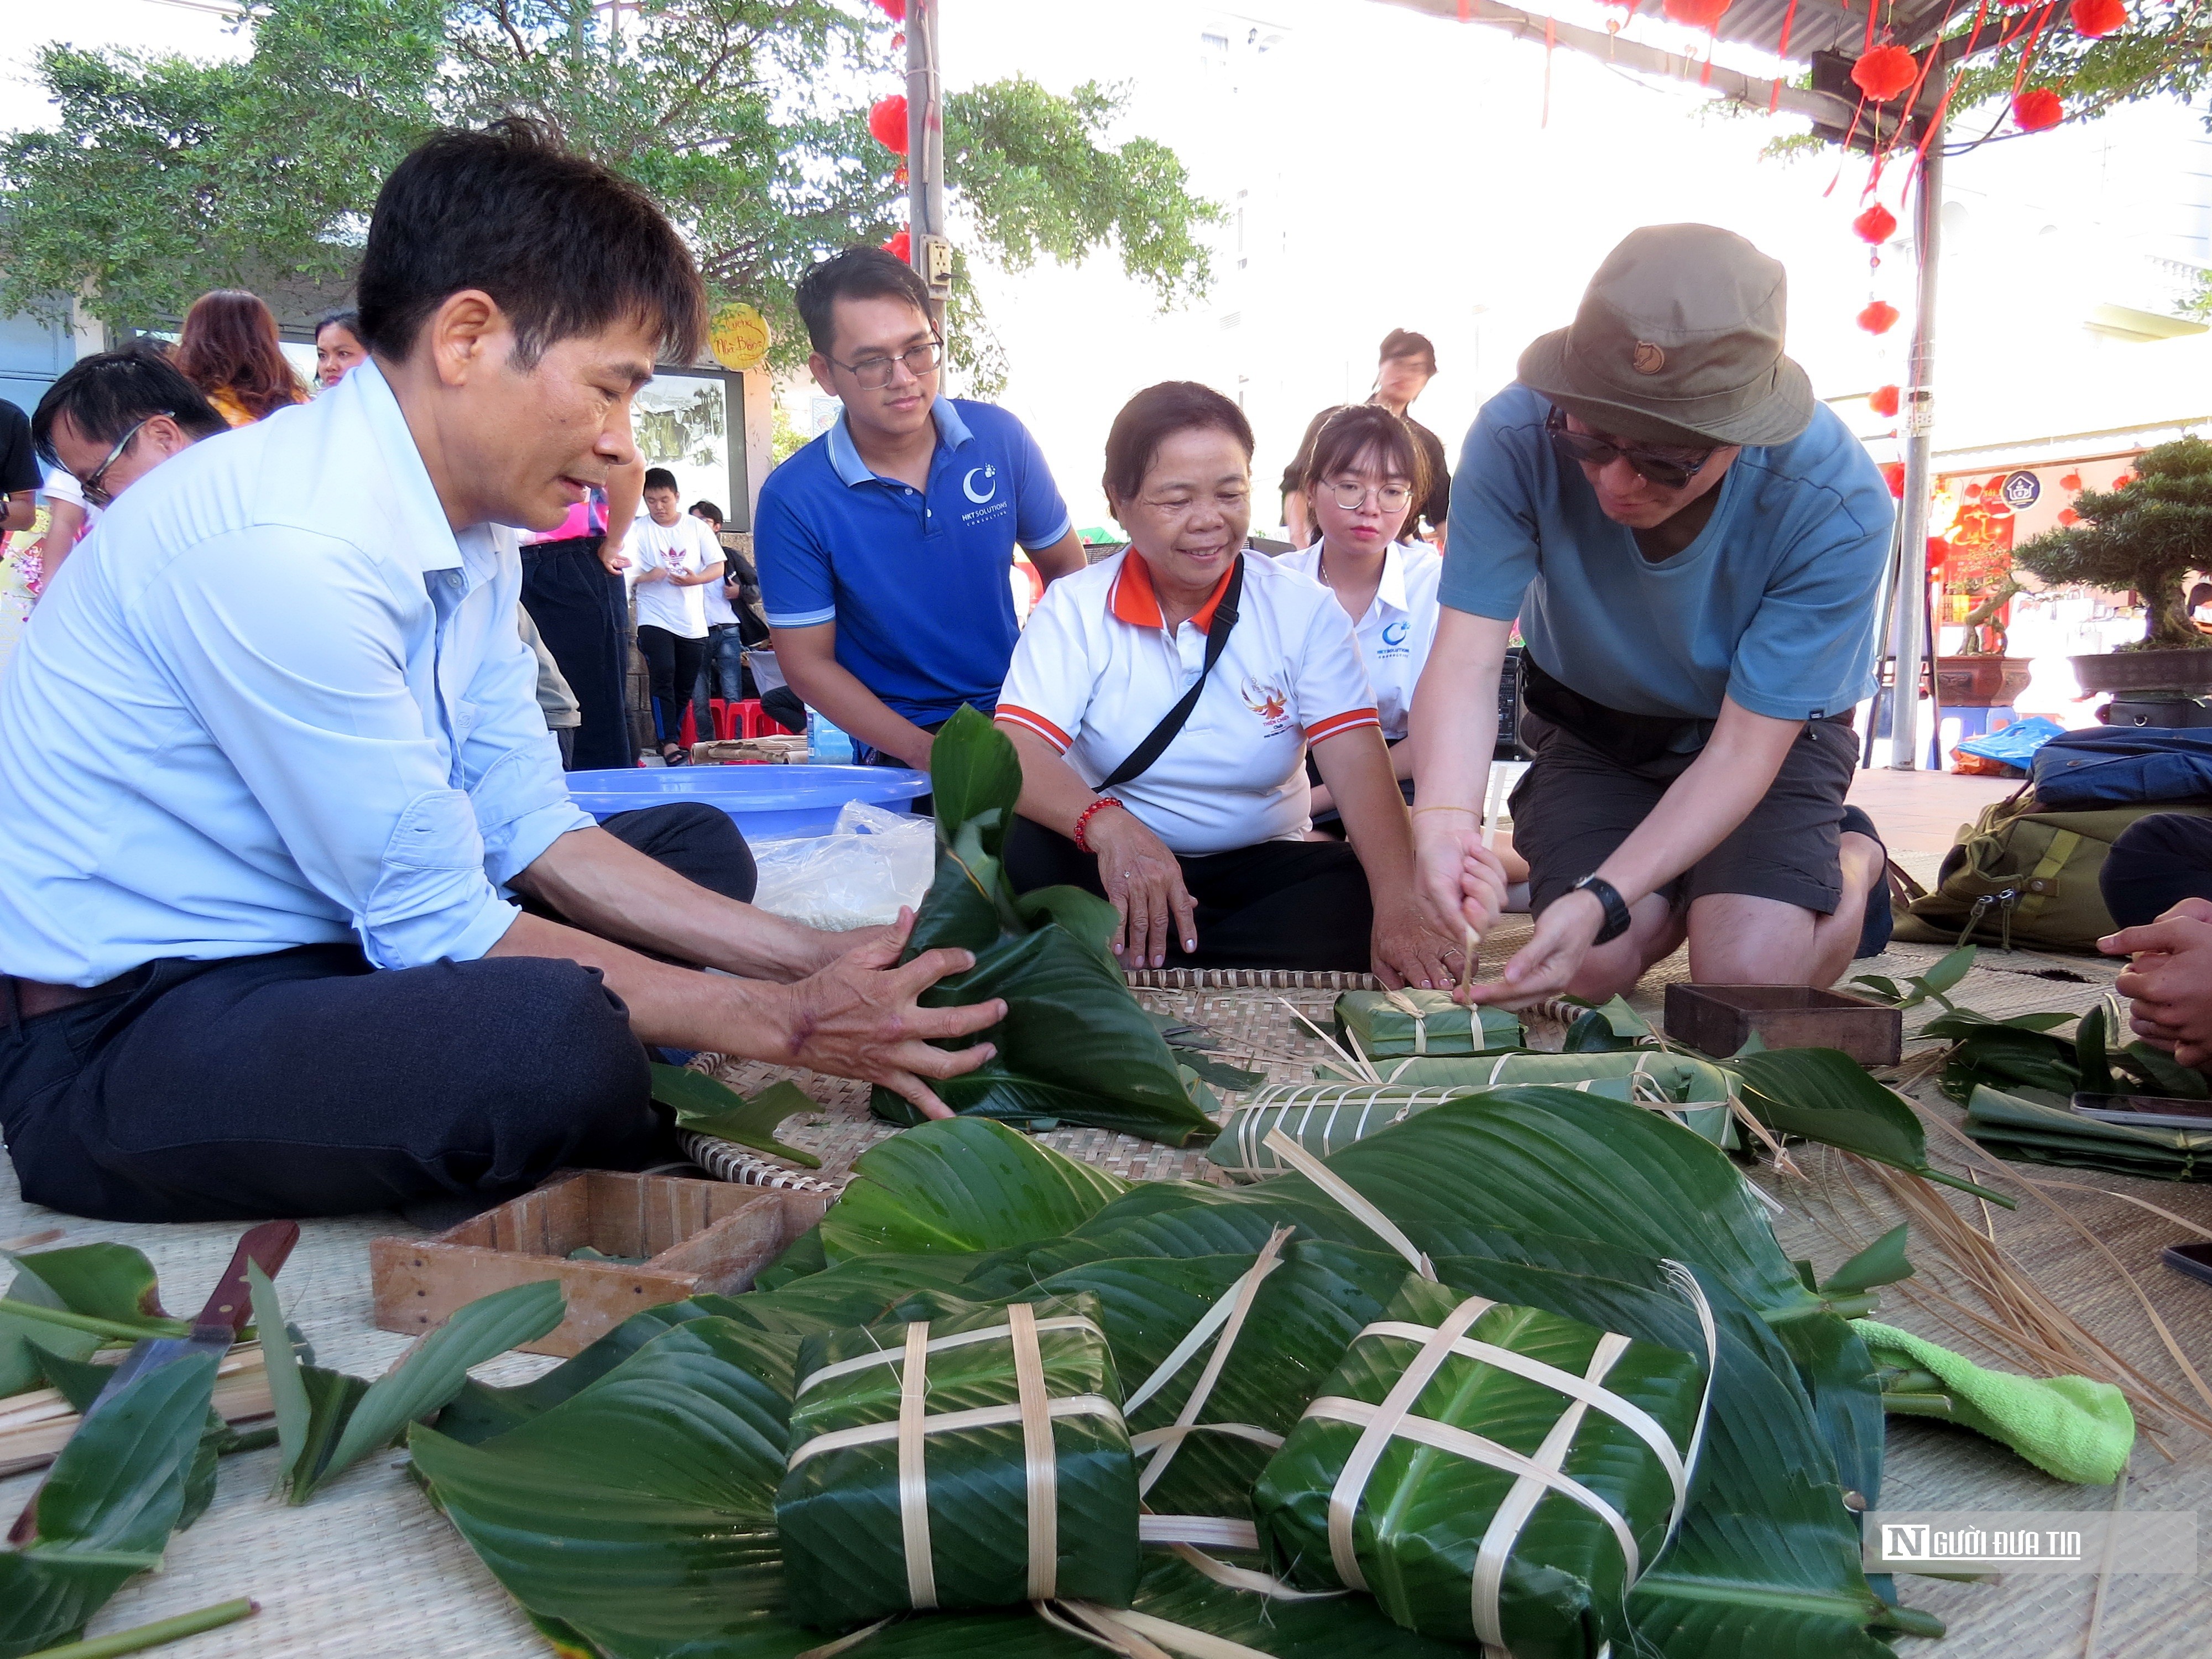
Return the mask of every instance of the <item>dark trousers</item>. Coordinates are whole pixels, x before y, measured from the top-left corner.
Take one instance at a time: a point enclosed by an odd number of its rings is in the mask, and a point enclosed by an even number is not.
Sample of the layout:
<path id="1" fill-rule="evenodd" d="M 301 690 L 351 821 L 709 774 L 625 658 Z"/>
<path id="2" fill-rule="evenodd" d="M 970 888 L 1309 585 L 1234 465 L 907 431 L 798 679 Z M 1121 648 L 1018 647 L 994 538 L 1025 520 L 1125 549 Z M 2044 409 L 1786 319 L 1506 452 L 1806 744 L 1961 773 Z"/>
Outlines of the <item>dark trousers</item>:
<path id="1" fill-rule="evenodd" d="M 641 624 L 637 630 L 638 647 L 647 665 L 655 732 L 662 744 L 680 743 L 683 710 L 696 691 L 706 660 L 708 640 L 688 638 L 652 624 Z M 702 705 L 696 715 L 701 739 L 710 739 L 714 733 Z"/>
<path id="2" fill-rule="evenodd" d="M 581 719 L 573 746 L 572 769 L 619 769 L 635 765 L 624 694 L 627 664 L 628 604 L 621 575 L 607 571 L 599 558 L 604 538 L 597 535 L 532 544 L 522 549 L 522 601 L 580 707 Z"/>
<path id="3" fill-rule="evenodd" d="M 598 970 L 550 958 L 500 957 L 375 971 L 354 945 L 332 943 L 220 961 L 155 960 L 116 981 L 114 994 L 27 1020 L 15 1019 L 12 981 L 0 981 L 0 1127 L 27 1200 L 78 1215 L 115 1221 L 216 1220 L 355 1213 L 446 1195 L 495 1201 L 526 1190 L 561 1167 L 638 1168 L 676 1156 L 667 1122 L 650 1107 L 647 1053 Z M 621 815 L 607 829 L 706 887 L 743 899 L 752 892 L 752 860 L 733 823 L 714 808 L 686 803 Z"/>
<path id="4" fill-rule="evenodd" d="M 2100 888 L 2106 907 L 2118 927 L 2141 927 L 2152 921 L 2185 897 L 2212 899 L 2212 820 L 2179 813 L 2155 813 L 2137 819 L 2115 839 L 2100 872 Z"/>
<path id="5" fill-rule="evenodd" d="M 1270 842 L 1214 854 L 1178 856 L 1184 882 L 1197 904 L 1194 922 L 1200 947 L 1194 954 L 1170 948 L 1164 964 L 1170 967 L 1246 968 L 1367 972 L 1371 962 L 1372 909 L 1370 889 L 1356 854 L 1346 842 Z M 1018 816 L 1006 838 L 1004 865 L 1018 894 L 1052 884 L 1071 884 L 1103 896 L 1097 857 L 1078 850 L 1070 839 Z"/>

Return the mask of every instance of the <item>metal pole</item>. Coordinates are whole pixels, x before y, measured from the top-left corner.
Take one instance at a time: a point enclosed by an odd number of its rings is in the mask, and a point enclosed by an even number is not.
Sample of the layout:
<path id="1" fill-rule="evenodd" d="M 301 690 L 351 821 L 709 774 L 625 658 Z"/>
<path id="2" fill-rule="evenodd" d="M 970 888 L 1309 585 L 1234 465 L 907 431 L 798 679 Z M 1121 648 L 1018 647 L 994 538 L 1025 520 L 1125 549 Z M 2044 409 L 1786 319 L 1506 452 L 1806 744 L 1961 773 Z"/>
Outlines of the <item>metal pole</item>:
<path id="1" fill-rule="evenodd" d="M 1938 128 L 1927 144 L 1917 186 L 1915 215 L 1915 250 L 1917 261 L 1917 288 L 1904 410 L 1905 470 L 1901 506 L 1898 652 L 1893 712 L 1892 769 L 1917 770 L 1919 685 L 1924 653 L 1933 653 L 1937 641 L 1922 639 L 1928 575 L 1926 556 L 1931 491 L 1935 327 L 1938 280 L 1943 132 Z M 1904 584 L 1918 584 L 1910 597 Z"/>
<path id="2" fill-rule="evenodd" d="M 950 246 L 946 235 L 941 78 L 938 53 L 938 27 L 940 0 L 909 0 L 906 20 L 907 92 L 908 115 L 908 191 L 909 209 L 910 262 L 930 289 L 932 324 L 942 334 L 950 276 Z"/>

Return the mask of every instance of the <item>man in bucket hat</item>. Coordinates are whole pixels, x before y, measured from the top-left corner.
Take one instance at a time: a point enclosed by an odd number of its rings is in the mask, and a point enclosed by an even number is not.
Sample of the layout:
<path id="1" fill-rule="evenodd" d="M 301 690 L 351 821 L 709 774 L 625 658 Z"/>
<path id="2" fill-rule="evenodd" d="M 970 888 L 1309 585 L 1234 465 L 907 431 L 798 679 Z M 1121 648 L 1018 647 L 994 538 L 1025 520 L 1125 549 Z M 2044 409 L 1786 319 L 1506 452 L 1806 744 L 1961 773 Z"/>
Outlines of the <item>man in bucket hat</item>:
<path id="1" fill-rule="evenodd" d="M 1511 385 L 1480 411 L 1455 477 L 1439 631 L 1415 700 L 1416 835 L 1423 902 L 1451 933 L 1488 925 L 1502 894 L 1502 873 L 1479 841 L 1500 670 L 1516 617 L 1525 635 L 1523 739 L 1536 758 L 1510 800 L 1516 849 L 1529 860 L 1535 936 L 1474 999 L 1516 1006 L 1562 993 L 1601 1000 L 1622 992 L 1687 939 L 1693 980 L 1823 987 L 1886 942 L 1885 856 L 1870 820 L 1843 802 L 1855 766 L 1854 705 L 1871 692 L 1878 594 L 1892 533 L 1893 503 L 1876 466 L 1784 350 L 1785 272 L 1742 238 L 1707 225 L 1639 228 L 1613 251 L 1592 280 L 1572 325 L 1531 344 Z"/>

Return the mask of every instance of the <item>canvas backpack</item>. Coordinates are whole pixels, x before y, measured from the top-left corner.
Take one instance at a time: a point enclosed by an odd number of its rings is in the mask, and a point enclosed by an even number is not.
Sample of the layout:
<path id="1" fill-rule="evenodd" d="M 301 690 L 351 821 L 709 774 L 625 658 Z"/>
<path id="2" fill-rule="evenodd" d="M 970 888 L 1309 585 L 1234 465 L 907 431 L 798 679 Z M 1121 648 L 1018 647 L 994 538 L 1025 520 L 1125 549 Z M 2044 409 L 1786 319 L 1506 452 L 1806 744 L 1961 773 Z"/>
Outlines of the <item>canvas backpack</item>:
<path id="1" fill-rule="evenodd" d="M 2094 951 L 2098 939 L 2115 930 L 2100 891 L 2099 876 L 2112 842 L 2135 821 L 2154 811 L 2212 817 L 2212 805 L 2152 803 L 2067 810 L 2042 810 L 2030 787 L 1985 808 L 1973 824 L 1963 827 L 1942 860 L 1933 891 L 1892 865 L 1891 874 L 1896 921 L 1894 937 L 1904 941 L 1950 945 L 1973 942 L 2010 948 L 2017 944 L 2064 951 Z"/>

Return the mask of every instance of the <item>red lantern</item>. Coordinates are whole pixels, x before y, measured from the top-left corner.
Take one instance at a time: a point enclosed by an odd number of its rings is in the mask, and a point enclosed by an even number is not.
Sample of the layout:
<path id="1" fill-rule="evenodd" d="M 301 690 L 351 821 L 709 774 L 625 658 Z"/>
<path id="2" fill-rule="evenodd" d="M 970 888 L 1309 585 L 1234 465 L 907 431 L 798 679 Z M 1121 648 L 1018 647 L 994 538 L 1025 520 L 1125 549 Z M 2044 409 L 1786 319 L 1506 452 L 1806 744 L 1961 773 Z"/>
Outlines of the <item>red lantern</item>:
<path id="1" fill-rule="evenodd" d="M 1890 418 L 1897 415 L 1900 404 L 1900 390 L 1895 384 L 1881 386 L 1868 395 L 1868 403 L 1870 411 L 1881 417 Z"/>
<path id="2" fill-rule="evenodd" d="M 1896 230 L 1898 222 L 1887 209 L 1877 201 L 1852 220 L 1852 228 L 1860 239 L 1877 246 L 1887 241 Z"/>
<path id="3" fill-rule="evenodd" d="M 895 155 L 904 155 L 908 149 L 908 101 L 902 93 L 884 97 L 872 106 L 868 118 L 869 131 L 878 142 Z"/>
<path id="4" fill-rule="evenodd" d="M 2070 526 L 2079 521 L 2079 514 L 2076 510 L 2069 507 L 2061 510 L 2057 516 L 2058 522 L 2063 526 Z"/>
<path id="5" fill-rule="evenodd" d="M 1692 27 L 1708 29 L 1714 28 L 1722 15 L 1729 9 L 1731 0 L 1664 0 L 1664 13 L 1668 19 Z"/>
<path id="6" fill-rule="evenodd" d="M 875 3 L 893 21 L 903 21 L 906 15 L 906 0 L 875 0 Z"/>
<path id="7" fill-rule="evenodd" d="M 2060 481 L 2061 488 L 2071 491 L 2078 491 L 2081 487 L 2081 479 L 2079 472 L 2071 472 L 2063 476 Z"/>
<path id="8" fill-rule="evenodd" d="M 1893 497 L 1901 499 L 1904 494 L 1905 480 L 1905 467 L 1903 462 L 1891 462 L 1881 466 L 1882 476 Z"/>
<path id="9" fill-rule="evenodd" d="M 1918 75 L 1918 65 L 1911 53 L 1901 46 L 1887 43 L 1865 52 L 1853 64 L 1850 78 L 1870 100 L 1884 102 L 1897 97 L 1913 84 Z M 2077 6 L 2087 3 L 2118 3 L 2118 0 L 2075 0 Z"/>
<path id="10" fill-rule="evenodd" d="M 2057 93 L 2046 86 L 2027 89 L 2013 99 L 2012 112 L 2017 126 L 2023 132 L 2039 131 L 2056 126 L 2064 118 L 2064 107 Z"/>
<path id="11" fill-rule="evenodd" d="M 2126 488 L 2135 481 L 2131 474 L 2124 473 L 2115 477 L 2108 487 L 2110 490 L 2116 491 Z"/>
<path id="12" fill-rule="evenodd" d="M 903 228 L 882 246 L 883 249 L 902 263 L 911 263 L 911 240 L 909 228 Z"/>
<path id="13" fill-rule="evenodd" d="M 2085 36 L 2094 38 L 2110 34 L 2125 27 L 2130 20 L 2122 0 L 2073 0 L 2069 9 L 2069 17 L 2076 31 Z"/>
<path id="14" fill-rule="evenodd" d="M 1872 334 L 1880 335 L 1887 332 L 1897 322 L 1900 314 L 1897 308 L 1885 301 L 1877 300 L 1871 302 L 1857 315 L 1856 321 L 1861 328 Z"/>

